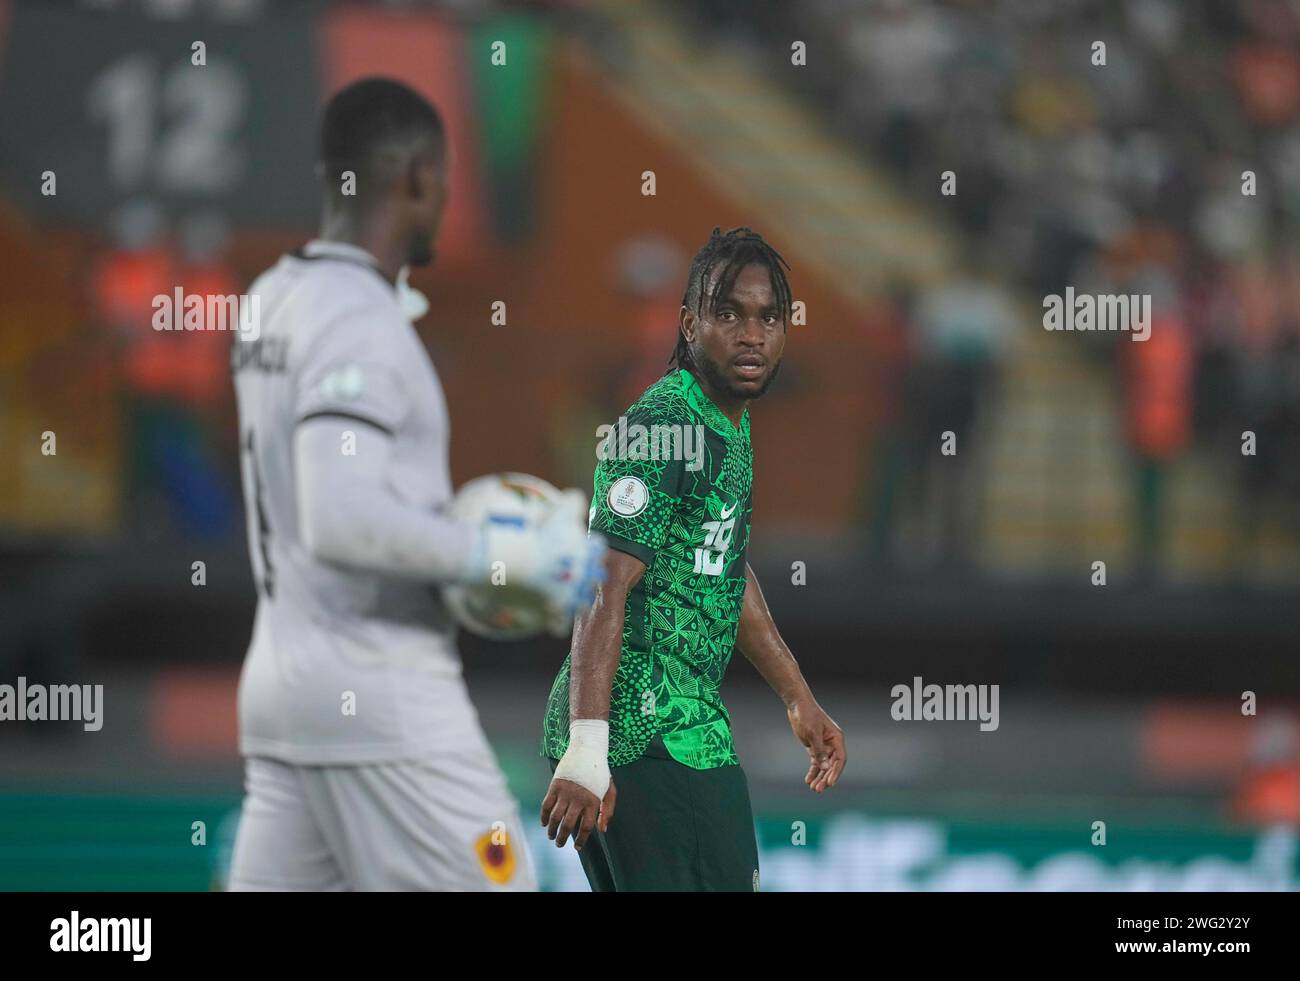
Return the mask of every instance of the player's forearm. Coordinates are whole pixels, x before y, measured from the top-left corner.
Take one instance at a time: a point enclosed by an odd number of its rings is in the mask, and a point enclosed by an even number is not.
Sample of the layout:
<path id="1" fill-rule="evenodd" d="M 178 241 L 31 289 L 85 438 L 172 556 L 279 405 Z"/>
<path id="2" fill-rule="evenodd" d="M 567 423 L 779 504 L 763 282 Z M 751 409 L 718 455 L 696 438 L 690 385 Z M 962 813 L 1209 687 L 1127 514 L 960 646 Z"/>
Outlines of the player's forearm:
<path id="1" fill-rule="evenodd" d="M 342 566 L 436 583 L 462 581 L 472 574 L 473 558 L 479 550 L 480 530 L 442 515 L 418 508 L 395 496 L 383 480 L 390 450 L 389 436 L 363 425 L 352 424 L 354 453 L 344 455 L 340 448 L 340 422 L 322 418 L 300 425 L 295 435 L 295 476 L 300 534 L 305 547 L 319 559 Z"/>
<path id="2" fill-rule="evenodd" d="M 570 661 L 570 713 L 568 745 L 553 772 L 553 782 L 569 781 L 578 785 L 600 800 L 604 799 L 611 781 L 609 762 L 609 716 L 611 688 L 620 658 L 626 590 L 616 577 L 598 588 L 593 605 L 575 621 L 573 644 Z"/>
<path id="3" fill-rule="evenodd" d="M 611 688 L 620 661 L 626 602 L 626 592 L 608 584 L 598 587 L 592 607 L 575 620 L 570 669 L 570 718 L 608 720 Z"/>
<path id="4" fill-rule="evenodd" d="M 788 707 L 801 699 L 811 697 L 811 692 L 792 653 L 781 637 L 771 616 L 753 571 L 746 565 L 747 586 L 738 628 L 736 646 Z"/>
<path id="5" fill-rule="evenodd" d="M 365 493 L 351 494 L 346 491 L 332 491 L 338 494 L 336 502 L 310 511 L 303 522 L 303 541 L 317 558 L 336 565 L 435 584 L 461 582 L 471 578 L 471 558 L 477 551 L 478 530 L 435 514 L 427 514 L 391 497 L 387 500 Z"/>
<path id="6" fill-rule="evenodd" d="M 630 591 L 644 574 L 646 565 L 638 559 L 623 551 L 610 550 L 606 562 L 607 579 L 598 589 L 592 606 L 578 617 L 575 623 L 570 665 L 570 720 L 607 720 L 609 715 L 611 688 L 620 662 L 627 600 Z"/>

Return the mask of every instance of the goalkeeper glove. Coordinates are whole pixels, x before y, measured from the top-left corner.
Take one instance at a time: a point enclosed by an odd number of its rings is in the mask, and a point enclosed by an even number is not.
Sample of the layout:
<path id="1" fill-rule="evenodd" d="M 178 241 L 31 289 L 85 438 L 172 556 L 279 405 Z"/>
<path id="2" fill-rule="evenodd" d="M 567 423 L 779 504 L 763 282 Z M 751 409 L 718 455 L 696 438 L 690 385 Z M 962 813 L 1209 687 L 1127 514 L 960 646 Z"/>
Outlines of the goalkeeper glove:
<path id="1" fill-rule="evenodd" d="M 537 591 L 547 602 L 548 628 L 559 637 L 567 632 L 577 611 L 592 605 L 598 584 L 605 579 L 604 559 L 607 549 L 602 535 L 588 533 L 586 526 L 586 504 L 580 492 L 570 489 L 564 492 L 546 517 L 532 529 L 509 524 L 489 522 L 483 529 L 479 551 L 473 566 L 473 579 L 478 582 L 489 580 L 500 562 L 509 584 Z"/>

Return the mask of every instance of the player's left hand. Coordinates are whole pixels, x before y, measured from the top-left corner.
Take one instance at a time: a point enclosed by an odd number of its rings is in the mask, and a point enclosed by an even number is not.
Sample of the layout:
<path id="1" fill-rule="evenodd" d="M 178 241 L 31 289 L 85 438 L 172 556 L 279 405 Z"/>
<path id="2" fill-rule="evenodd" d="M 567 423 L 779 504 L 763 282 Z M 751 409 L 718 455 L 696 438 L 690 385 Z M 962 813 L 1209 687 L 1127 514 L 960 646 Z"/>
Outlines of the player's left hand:
<path id="1" fill-rule="evenodd" d="M 795 737 L 809 750 L 810 768 L 804 782 L 815 792 L 821 793 L 835 784 L 843 770 L 846 760 L 843 731 L 811 696 L 807 697 L 791 704 L 787 714 Z"/>

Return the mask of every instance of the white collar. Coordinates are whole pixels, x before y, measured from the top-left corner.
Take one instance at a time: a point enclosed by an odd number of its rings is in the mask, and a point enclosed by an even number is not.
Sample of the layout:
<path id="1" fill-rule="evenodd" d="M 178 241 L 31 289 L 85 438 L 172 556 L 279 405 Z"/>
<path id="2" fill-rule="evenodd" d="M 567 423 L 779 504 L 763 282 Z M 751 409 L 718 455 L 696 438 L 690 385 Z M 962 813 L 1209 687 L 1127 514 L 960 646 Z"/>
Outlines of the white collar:
<path id="1" fill-rule="evenodd" d="M 302 254 L 311 257 L 333 257 L 366 263 L 382 275 L 376 260 L 368 251 L 351 244 L 317 239 L 313 239 L 302 247 Z M 412 322 L 419 320 L 428 312 L 429 304 L 423 293 L 408 284 L 409 266 L 403 266 L 399 272 L 395 288 L 399 303 L 406 317 Z"/>
<path id="2" fill-rule="evenodd" d="M 317 239 L 313 239 L 303 246 L 303 254 L 317 256 L 334 256 L 363 261 L 378 268 L 378 263 L 374 256 L 364 249 L 347 243 Z"/>

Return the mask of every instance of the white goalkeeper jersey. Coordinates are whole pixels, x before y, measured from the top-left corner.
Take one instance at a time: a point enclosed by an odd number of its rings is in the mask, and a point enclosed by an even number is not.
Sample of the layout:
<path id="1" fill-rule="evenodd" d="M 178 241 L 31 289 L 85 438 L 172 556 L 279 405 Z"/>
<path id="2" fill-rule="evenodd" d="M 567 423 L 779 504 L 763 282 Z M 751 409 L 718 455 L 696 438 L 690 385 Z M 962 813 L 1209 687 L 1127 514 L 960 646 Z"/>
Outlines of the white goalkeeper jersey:
<path id="1" fill-rule="evenodd" d="M 302 764 L 368 763 L 412 758 L 482 738 L 464 687 L 452 624 L 435 585 L 331 564 L 315 558 L 301 541 L 294 455 L 295 429 L 306 420 L 325 420 L 338 426 L 337 453 L 346 454 L 350 433 L 367 426 L 390 435 L 391 453 L 385 478 L 390 491 L 409 505 L 429 510 L 445 509 L 452 495 L 448 464 L 449 418 L 439 378 L 395 291 L 366 251 L 344 244 L 315 241 L 269 268 L 249 289 L 257 297 L 260 331 L 236 335 L 231 357 L 239 415 L 242 473 L 250 555 L 259 596 L 253 633 L 239 684 L 240 752 Z M 447 548 L 465 548 L 465 539 L 449 532 Z"/>

